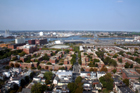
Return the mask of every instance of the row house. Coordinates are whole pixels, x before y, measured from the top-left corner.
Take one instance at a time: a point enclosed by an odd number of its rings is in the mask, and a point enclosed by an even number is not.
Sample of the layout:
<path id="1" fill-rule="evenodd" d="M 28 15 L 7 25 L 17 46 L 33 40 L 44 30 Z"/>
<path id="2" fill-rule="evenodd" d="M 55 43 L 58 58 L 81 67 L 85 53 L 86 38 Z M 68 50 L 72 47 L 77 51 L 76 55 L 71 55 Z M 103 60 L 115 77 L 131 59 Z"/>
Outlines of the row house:
<path id="1" fill-rule="evenodd" d="M 52 56 L 49 61 L 53 64 L 54 64 L 58 61 L 56 60 L 59 60 L 59 56 Z"/>
<path id="2" fill-rule="evenodd" d="M 140 74 L 133 69 L 122 69 L 122 78 L 125 79 L 132 79 L 130 80 L 134 79 L 138 79 L 140 76 Z"/>

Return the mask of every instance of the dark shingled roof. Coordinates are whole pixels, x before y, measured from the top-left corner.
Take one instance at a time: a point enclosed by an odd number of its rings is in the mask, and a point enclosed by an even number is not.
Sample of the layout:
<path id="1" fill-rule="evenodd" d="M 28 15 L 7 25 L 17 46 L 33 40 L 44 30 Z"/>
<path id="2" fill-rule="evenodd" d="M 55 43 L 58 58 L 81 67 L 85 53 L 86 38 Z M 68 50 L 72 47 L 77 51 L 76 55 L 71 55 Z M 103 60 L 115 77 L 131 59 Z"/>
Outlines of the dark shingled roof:
<path id="1" fill-rule="evenodd" d="M 123 93 L 134 93 L 130 88 L 126 86 L 127 87 L 119 87 L 119 88 L 122 92 Z"/>

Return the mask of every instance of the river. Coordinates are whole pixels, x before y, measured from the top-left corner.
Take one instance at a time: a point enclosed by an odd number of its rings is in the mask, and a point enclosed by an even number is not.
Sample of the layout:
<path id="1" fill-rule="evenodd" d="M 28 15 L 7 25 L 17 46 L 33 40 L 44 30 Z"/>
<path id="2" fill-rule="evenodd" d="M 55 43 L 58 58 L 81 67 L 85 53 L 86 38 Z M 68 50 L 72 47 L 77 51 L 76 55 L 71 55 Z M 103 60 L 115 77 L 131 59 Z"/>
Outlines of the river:
<path id="1" fill-rule="evenodd" d="M 98 38 L 96 38 L 88 37 L 72 36 L 70 37 L 56 38 L 48 38 L 47 37 L 48 41 L 59 40 L 90 40 L 88 39 L 92 40 L 96 39 Z M 97 39 L 99 40 L 109 40 L 122 39 L 122 40 L 126 39 L 130 39 L 131 38 L 126 38 L 112 37 L 107 37 L 103 38 L 99 38 Z M 6 42 L 10 42 L 16 40 L 14 39 L 0 39 L 0 41 L 2 41 L 6 43 Z M 27 41 L 32 39 L 36 39 L 34 38 L 26 38 L 25 40 Z"/>

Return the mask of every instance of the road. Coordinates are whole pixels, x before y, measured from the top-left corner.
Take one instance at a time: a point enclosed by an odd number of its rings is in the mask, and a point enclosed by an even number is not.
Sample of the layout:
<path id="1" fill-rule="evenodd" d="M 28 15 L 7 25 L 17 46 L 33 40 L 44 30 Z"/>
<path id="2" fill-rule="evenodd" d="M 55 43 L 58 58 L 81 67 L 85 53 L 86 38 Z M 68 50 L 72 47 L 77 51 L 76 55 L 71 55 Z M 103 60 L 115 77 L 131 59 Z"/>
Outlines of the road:
<path id="1" fill-rule="evenodd" d="M 79 71 L 80 73 L 80 65 L 78 63 L 78 53 L 76 53 L 76 61 L 74 65 L 73 66 L 73 81 L 75 81 L 75 79 L 80 75 Z"/>

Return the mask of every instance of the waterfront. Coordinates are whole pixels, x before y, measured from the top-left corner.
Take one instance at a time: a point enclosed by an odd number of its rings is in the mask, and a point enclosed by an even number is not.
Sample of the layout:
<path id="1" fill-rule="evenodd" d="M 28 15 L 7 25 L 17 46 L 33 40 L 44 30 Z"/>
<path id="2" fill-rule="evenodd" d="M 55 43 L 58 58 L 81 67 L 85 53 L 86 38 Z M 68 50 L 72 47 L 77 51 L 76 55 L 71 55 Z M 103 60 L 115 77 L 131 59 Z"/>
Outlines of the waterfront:
<path id="1" fill-rule="evenodd" d="M 59 40 L 63 40 L 61 41 L 66 40 L 92 40 L 97 39 L 97 38 L 86 37 L 76 36 L 70 36 L 70 37 L 56 38 L 48 38 L 47 37 L 48 41 Z M 99 40 L 111 40 L 122 39 L 120 40 L 129 39 L 131 38 L 126 38 L 112 37 L 108 37 L 102 38 L 104 37 L 100 38 L 98 36 L 98 41 Z M 9 42 L 16 40 L 14 39 L 0 39 L 0 41 L 2 41 L 6 43 Z M 38 39 L 36 38 L 26 38 L 25 40 L 27 41 L 33 39 Z"/>

